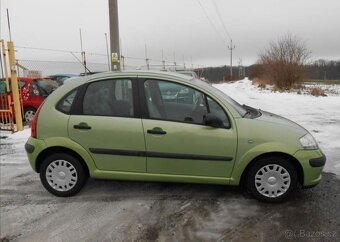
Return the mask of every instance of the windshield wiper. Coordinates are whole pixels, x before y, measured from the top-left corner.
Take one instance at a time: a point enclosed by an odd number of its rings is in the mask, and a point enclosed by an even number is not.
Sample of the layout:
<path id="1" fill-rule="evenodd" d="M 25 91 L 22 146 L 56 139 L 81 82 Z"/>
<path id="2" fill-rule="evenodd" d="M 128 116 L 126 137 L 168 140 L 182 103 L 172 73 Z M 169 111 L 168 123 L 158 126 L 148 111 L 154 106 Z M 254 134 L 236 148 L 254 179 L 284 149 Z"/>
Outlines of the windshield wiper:
<path id="1" fill-rule="evenodd" d="M 246 111 L 246 113 L 242 116 L 244 117 L 248 115 L 251 115 L 251 107 L 248 106 L 244 104 L 242 106 Z"/>

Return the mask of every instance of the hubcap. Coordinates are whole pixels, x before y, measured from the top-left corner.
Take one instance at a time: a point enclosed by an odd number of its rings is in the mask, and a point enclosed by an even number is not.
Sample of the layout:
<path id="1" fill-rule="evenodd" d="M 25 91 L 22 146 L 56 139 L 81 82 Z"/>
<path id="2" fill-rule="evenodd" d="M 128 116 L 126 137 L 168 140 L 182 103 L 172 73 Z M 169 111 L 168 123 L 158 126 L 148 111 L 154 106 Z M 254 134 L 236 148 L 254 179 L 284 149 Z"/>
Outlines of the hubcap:
<path id="1" fill-rule="evenodd" d="M 25 117 L 25 121 L 27 122 L 31 122 L 32 121 L 35 114 L 35 111 L 31 110 L 27 110 L 29 111 L 26 111 L 24 117 Z"/>
<path id="2" fill-rule="evenodd" d="M 279 165 L 275 164 L 271 164 L 265 166 L 258 170 L 258 171 L 255 176 L 255 185 L 258 192 L 264 196 L 269 197 L 278 197 L 282 195 L 289 189 L 291 180 L 290 175 L 287 170 L 283 167 Z"/>
<path id="3" fill-rule="evenodd" d="M 52 188 L 58 191 L 67 191 L 73 188 L 75 185 L 77 181 L 77 172 L 74 166 L 69 162 L 65 160 L 57 160 L 52 162 L 51 162 L 47 168 L 46 173 L 46 177 L 47 181 Z"/>

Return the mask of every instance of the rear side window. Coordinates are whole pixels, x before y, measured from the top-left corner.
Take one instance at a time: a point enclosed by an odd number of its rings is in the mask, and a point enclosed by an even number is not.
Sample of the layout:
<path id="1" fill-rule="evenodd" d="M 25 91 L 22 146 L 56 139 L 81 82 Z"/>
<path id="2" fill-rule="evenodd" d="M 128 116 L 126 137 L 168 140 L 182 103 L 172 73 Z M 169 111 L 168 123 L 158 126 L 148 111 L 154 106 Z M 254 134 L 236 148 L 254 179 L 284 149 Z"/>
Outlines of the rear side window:
<path id="1" fill-rule="evenodd" d="M 79 89 L 76 89 L 67 94 L 61 99 L 57 105 L 57 110 L 58 110 L 66 114 L 69 114 L 71 110 L 72 105 L 77 93 L 77 90 Z"/>
<path id="2" fill-rule="evenodd" d="M 6 82 L 4 80 L 0 80 L 0 93 L 3 94 L 7 92 Z M 26 82 L 24 81 L 18 81 L 19 88 L 23 88 L 21 87 L 25 86 Z M 10 92 L 12 91 L 11 88 L 11 82 L 9 81 Z"/>
<path id="3" fill-rule="evenodd" d="M 117 79 L 115 80 L 107 80 L 99 81 L 89 84 L 85 93 L 83 101 L 83 114 L 86 115 L 109 116 L 124 117 L 134 117 L 133 97 L 132 92 L 132 81 L 127 79 Z"/>

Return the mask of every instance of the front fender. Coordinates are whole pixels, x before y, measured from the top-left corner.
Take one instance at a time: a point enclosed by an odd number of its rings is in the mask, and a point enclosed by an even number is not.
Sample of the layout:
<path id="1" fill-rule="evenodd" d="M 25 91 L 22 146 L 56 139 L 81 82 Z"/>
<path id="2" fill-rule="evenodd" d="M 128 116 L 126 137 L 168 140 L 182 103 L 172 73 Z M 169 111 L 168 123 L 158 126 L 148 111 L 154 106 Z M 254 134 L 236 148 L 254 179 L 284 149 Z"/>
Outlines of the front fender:
<path id="1" fill-rule="evenodd" d="M 249 163 L 261 155 L 272 153 L 283 153 L 288 155 L 293 156 L 297 150 L 296 147 L 290 146 L 284 143 L 276 142 L 269 142 L 258 145 L 256 145 L 246 151 L 239 149 L 237 153 L 237 157 L 232 173 L 230 181 L 230 185 L 239 185 L 241 178 L 242 174 L 245 170 Z"/>

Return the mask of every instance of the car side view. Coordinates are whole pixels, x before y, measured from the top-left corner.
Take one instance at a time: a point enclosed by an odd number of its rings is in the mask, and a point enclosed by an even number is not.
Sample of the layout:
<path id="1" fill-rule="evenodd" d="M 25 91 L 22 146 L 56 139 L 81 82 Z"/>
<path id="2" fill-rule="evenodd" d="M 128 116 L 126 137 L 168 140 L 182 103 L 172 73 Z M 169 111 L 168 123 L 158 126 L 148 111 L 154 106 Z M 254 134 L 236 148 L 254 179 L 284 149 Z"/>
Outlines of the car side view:
<path id="1" fill-rule="evenodd" d="M 299 184 L 303 187 L 311 187 L 319 183 L 326 159 L 312 135 L 301 126 L 283 117 L 247 106 L 241 105 L 219 90 L 201 81 L 188 76 L 166 72 L 132 71 L 123 71 L 97 74 L 76 79 L 61 86 L 50 95 L 36 113 L 31 126 L 32 133 L 25 146 L 29 161 L 33 169 L 40 174 L 41 182 L 48 191 L 57 196 L 71 196 L 77 193 L 85 184 L 88 177 L 103 179 L 178 182 L 230 185 L 244 185 L 258 200 L 270 202 L 284 201 L 294 192 Z"/>

